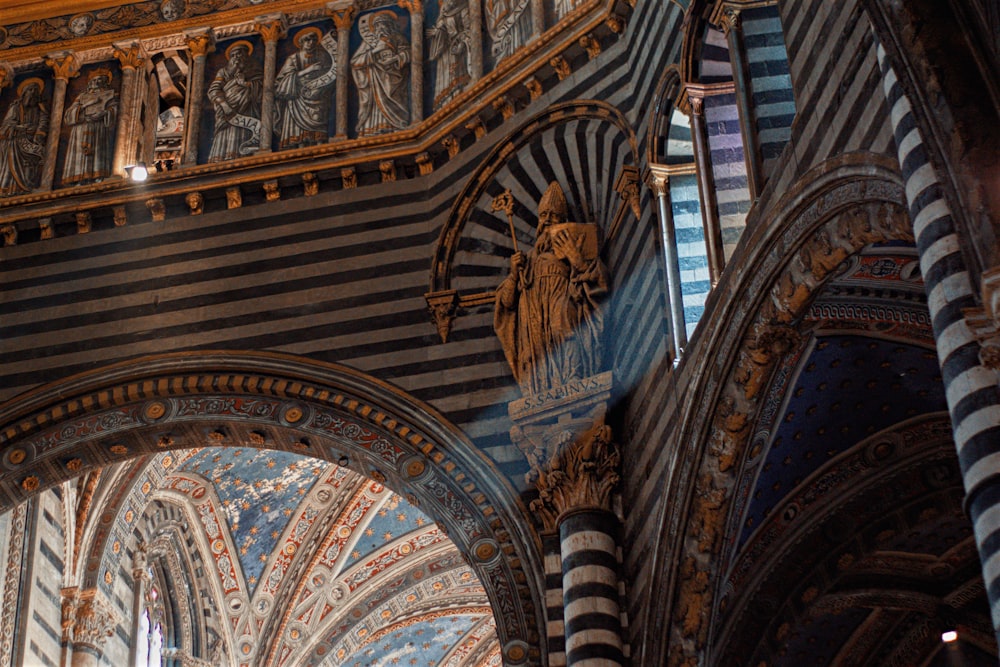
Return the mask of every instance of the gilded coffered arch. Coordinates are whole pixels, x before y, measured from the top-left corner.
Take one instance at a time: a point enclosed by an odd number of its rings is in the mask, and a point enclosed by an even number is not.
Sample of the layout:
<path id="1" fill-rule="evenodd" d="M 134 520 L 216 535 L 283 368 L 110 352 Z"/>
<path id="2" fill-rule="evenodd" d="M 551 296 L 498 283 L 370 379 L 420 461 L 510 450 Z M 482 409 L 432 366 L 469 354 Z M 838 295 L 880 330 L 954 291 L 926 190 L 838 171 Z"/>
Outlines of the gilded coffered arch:
<path id="1" fill-rule="evenodd" d="M 539 545 L 519 499 L 493 465 L 435 411 L 386 384 L 346 368 L 276 353 L 178 353 L 126 362 L 31 391 L 2 407 L 4 504 L 12 506 L 45 488 L 99 467 L 155 453 L 161 457 L 193 447 L 214 446 L 228 450 L 269 450 L 304 455 L 337 463 L 334 470 L 347 470 L 398 490 L 403 499 L 425 511 L 454 542 L 486 589 L 505 659 L 511 664 L 535 663 L 540 651 L 540 593 L 535 576 Z M 115 513 L 108 508 L 95 520 L 99 525 L 85 568 L 98 575 L 97 583 L 115 575 L 99 565 L 113 545 Z M 198 496 L 198 480 L 162 471 L 158 473 L 177 493 Z M 122 497 L 118 508 L 124 509 L 129 500 Z"/>

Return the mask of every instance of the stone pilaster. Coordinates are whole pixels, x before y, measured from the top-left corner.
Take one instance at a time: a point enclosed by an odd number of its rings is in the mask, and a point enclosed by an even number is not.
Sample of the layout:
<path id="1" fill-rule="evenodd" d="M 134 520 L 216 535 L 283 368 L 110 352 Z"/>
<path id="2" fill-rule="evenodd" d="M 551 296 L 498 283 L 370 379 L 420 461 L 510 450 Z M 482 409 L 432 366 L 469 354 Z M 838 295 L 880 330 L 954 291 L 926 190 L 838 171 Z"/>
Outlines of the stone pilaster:
<path id="1" fill-rule="evenodd" d="M 68 81 L 80 73 L 80 63 L 71 51 L 61 51 L 45 56 L 45 63 L 52 69 L 55 86 L 51 108 L 51 112 L 44 163 L 40 185 L 41 190 L 51 190 L 54 180 L 60 133 L 65 106 L 65 100 Z"/>
<path id="2" fill-rule="evenodd" d="M 349 59 L 349 45 L 350 31 L 356 11 L 350 1 L 340 1 L 327 4 L 327 12 L 333 20 L 337 31 L 337 72 L 335 106 L 336 113 L 335 122 L 335 139 L 347 139 L 347 130 L 348 83 L 350 70 Z"/>
<path id="3" fill-rule="evenodd" d="M 262 37 L 265 45 L 263 90 L 261 112 L 261 127 L 260 152 L 268 152 L 272 151 L 275 111 L 275 86 L 278 40 L 285 36 L 287 29 L 286 15 L 278 13 L 255 18 L 255 28 Z"/>
<path id="4" fill-rule="evenodd" d="M 188 106 L 188 114 L 185 119 L 186 135 L 182 163 L 192 165 L 197 164 L 201 118 L 205 93 L 205 67 L 208 54 L 214 51 L 215 45 L 214 33 L 211 28 L 199 28 L 184 32 L 185 42 L 192 56 L 192 63 L 189 73 L 189 83 L 188 94 L 190 98 Z"/>
<path id="5" fill-rule="evenodd" d="M 112 173 L 124 177 L 125 169 L 135 160 L 135 149 L 139 138 L 137 129 L 142 99 L 138 84 L 138 72 L 146 63 L 146 55 L 139 40 L 121 42 L 113 44 L 115 57 L 119 60 L 122 71 L 122 78 L 119 117 L 112 168 Z"/>

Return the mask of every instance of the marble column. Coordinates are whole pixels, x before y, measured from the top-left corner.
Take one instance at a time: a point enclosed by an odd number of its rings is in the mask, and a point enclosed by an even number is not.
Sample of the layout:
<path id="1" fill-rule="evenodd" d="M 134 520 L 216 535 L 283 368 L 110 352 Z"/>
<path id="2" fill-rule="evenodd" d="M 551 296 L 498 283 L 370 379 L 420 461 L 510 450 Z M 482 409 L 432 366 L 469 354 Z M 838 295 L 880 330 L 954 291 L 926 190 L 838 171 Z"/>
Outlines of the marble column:
<path id="1" fill-rule="evenodd" d="M 702 91 L 686 86 L 679 106 L 683 112 L 690 115 L 693 146 L 709 270 L 711 287 L 715 287 L 719 280 L 725 264 L 723 244 L 709 140 L 703 107 L 704 99 Z"/>
<path id="2" fill-rule="evenodd" d="M 883 46 L 876 40 L 876 53 L 892 127 L 923 278 L 958 460 L 966 493 L 963 505 L 972 523 L 983 571 L 985 591 L 990 606 L 995 636 L 1000 636 L 1000 528 L 1000 399 L 1000 266 L 982 273 L 979 298 L 963 248 L 965 240 L 953 215 L 946 188 L 930 159 L 931 150 L 926 146 L 911 103 Z"/>
<path id="3" fill-rule="evenodd" d="M 669 169 L 666 165 L 650 164 L 647 176 L 647 183 L 657 200 L 663 250 L 663 262 L 674 356 L 674 362 L 677 363 L 687 343 L 682 291 L 674 221 L 670 196 L 670 178 Z"/>
<path id="4" fill-rule="evenodd" d="M 121 64 L 122 78 L 118 126 L 116 135 L 114 155 L 112 165 L 112 174 L 124 176 L 126 167 L 134 162 L 139 138 L 137 129 L 142 101 L 137 80 L 138 71 L 144 66 L 146 59 L 141 43 L 138 40 L 113 44 L 114 54 Z"/>
<path id="5" fill-rule="evenodd" d="M 69 79 L 78 75 L 80 71 L 80 63 L 72 52 L 65 51 L 48 54 L 45 58 L 45 63 L 52 68 L 55 85 L 51 106 L 51 111 L 44 163 L 39 190 L 51 190 L 54 180 L 61 128 L 64 113 L 66 92 Z"/>
<path id="6" fill-rule="evenodd" d="M 353 5 L 349 2 L 338 1 L 327 5 L 327 12 L 333 19 L 337 32 L 337 72 L 335 106 L 335 135 L 334 140 L 342 140 L 347 138 L 348 124 L 348 83 L 350 76 L 349 53 L 349 45 L 350 31 L 356 11 Z"/>
<path id="7" fill-rule="evenodd" d="M 196 165 L 198 160 L 198 147 L 202 112 L 205 94 L 205 70 L 207 55 L 214 51 L 215 43 L 213 30 L 209 28 L 200 28 L 186 31 L 184 35 L 186 44 L 192 56 L 192 63 L 189 71 L 188 100 L 185 122 L 186 134 L 182 162 L 187 165 Z"/>
<path id="8" fill-rule="evenodd" d="M 749 71 L 746 56 L 746 48 L 743 35 L 740 9 L 726 8 L 720 20 L 720 26 L 726 35 L 728 43 L 743 143 L 749 190 L 751 201 L 756 200 L 763 188 L 763 173 L 762 160 L 756 128 L 756 120 L 750 90 Z"/>
<path id="9" fill-rule="evenodd" d="M 605 420 L 613 382 L 612 372 L 605 372 L 594 376 L 572 380 L 549 391 L 515 400 L 508 405 L 512 422 L 511 439 L 526 456 L 531 468 L 526 480 L 538 490 L 539 497 L 531 503 L 530 509 L 541 524 L 543 535 L 558 535 L 561 564 L 565 654 L 567 667 L 595 665 L 614 667 L 624 664 L 622 632 L 619 606 L 617 536 L 621 523 L 611 509 L 611 498 L 619 479 L 620 451 Z"/>
<path id="10" fill-rule="evenodd" d="M 147 561 L 146 546 L 143 542 L 136 545 L 133 557 L 133 567 L 132 574 L 134 583 L 133 590 L 132 619 L 132 640 L 130 644 L 129 665 L 137 665 L 138 643 L 141 619 L 145 606 L 145 597 L 149 585 L 150 575 Z"/>
<path id="11" fill-rule="evenodd" d="M 287 31 L 287 22 L 284 14 L 278 13 L 255 18 L 255 28 L 262 37 L 265 45 L 263 90 L 261 112 L 261 127 L 260 152 L 268 152 L 272 151 L 275 114 L 275 86 L 278 40 L 284 37 Z"/>
<path id="12" fill-rule="evenodd" d="M 423 87 L 424 73 L 423 58 L 424 17 L 422 0 L 399 0 L 399 6 L 409 12 L 411 21 L 411 53 L 410 76 L 411 88 L 410 92 L 411 102 L 411 124 L 417 124 L 424 119 L 423 104 L 424 100 Z"/>

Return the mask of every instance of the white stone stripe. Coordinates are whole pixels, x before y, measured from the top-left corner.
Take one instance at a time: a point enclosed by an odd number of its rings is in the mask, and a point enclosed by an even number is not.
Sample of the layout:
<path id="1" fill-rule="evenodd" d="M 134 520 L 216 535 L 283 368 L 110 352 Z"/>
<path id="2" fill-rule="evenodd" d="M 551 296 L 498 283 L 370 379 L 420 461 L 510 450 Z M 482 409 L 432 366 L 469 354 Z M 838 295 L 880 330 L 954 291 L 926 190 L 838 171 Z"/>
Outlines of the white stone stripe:
<path id="1" fill-rule="evenodd" d="M 957 349 L 975 340 L 967 325 L 964 320 L 956 320 L 944 329 L 938 337 L 937 344 L 937 351 L 939 360 L 944 361 Z M 937 311 L 931 311 L 933 315 Z"/>
<path id="2" fill-rule="evenodd" d="M 918 129 L 915 125 L 908 134 L 898 143 L 897 148 L 898 155 L 900 156 L 899 161 L 902 164 L 912 151 L 923 145 Z"/>
<path id="3" fill-rule="evenodd" d="M 594 644 L 601 644 L 615 647 L 621 650 L 622 644 L 620 636 L 614 631 L 603 629 L 587 629 L 573 634 L 567 637 L 566 648 L 566 652 L 570 653 L 572 650 Z M 586 664 L 588 660 L 574 663 L 574 665 Z"/>
<path id="4" fill-rule="evenodd" d="M 949 304 L 957 300 L 965 298 L 974 293 L 971 284 L 967 270 L 951 274 L 940 280 L 933 286 L 928 296 L 928 309 L 933 316 Z"/>
<path id="5" fill-rule="evenodd" d="M 934 201 L 928 204 L 918 213 L 914 219 L 914 238 L 919 239 L 926 227 L 940 219 L 949 216 L 951 212 L 945 200 L 942 198 Z"/>
<path id="6" fill-rule="evenodd" d="M 921 192 L 938 182 L 936 175 L 930 163 L 926 163 L 914 170 L 914 171 L 906 181 L 906 196 L 908 202 L 914 202 Z"/>
<path id="7" fill-rule="evenodd" d="M 573 667 L 606 667 L 621 664 L 606 658 L 599 658 L 595 657 L 575 662 Z"/>
<path id="8" fill-rule="evenodd" d="M 964 476 L 964 481 L 967 493 L 989 476 L 1000 471 L 1000 452 L 995 452 L 982 458 L 972 465 L 966 472 Z M 991 581 L 1000 575 L 1000 570 L 997 573 L 987 578 Z"/>
<path id="9" fill-rule="evenodd" d="M 921 269 L 925 279 L 934 265 L 943 258 L 960 251 L 958 236 L 955 234 L 948 234 L 938 239 L 925 250 L 921 255 L 920 259 Z"/>
<path id="10" fill-rule="evenodd" d="M 617 576 L 615 572 L 609 568 L 597 565 L 585 565 L 571 570 L 564 574 L 563 579 L 563 590 L 567 591 L 571 588 L 578 585 L 593 583 L 598 583 L 608 585 L 617 589 Z"/>
<path id="11" fill-rule="evenodd" d="M 912 109 L 906 96 L 900 96 L 892 105 L 890 110 L 891 122 L 894 134 L 900 123 L 905 116 L 910 113 Z M 886 91 L 888 97 L 890 93 L 888 87 Z"/>
<path id="12" fill-rule="evenodd" d="M 546 623 L 548 637 L 557 637 L 562 635 L 564 631 L 564 621 L 560 620 L 551 620 Z"/>
<path id="13" fill-rule="evenodd" d="M 956 406 L 965 396 L 982 389 L 996 385 L 996 373 L 981 366 L 975 366 L 955 377 L 946 387 L 946 399 L 949 406 Z"/>
<path id="14" fill-rule="evenodd" d="M 602 531 L 598 531 L 584 530 L 571 534 L 561 541 L 560 548 L 564 558 L 572 553 L 585 550 L 600 550 L 614 555 L 616 551 L 616 545 L 613 537 Z"/>
<path id="15" fill-rule="evenodd" d="M 961 458 L 964 447 L 971 438 L 984 431 L 1000 424 L 1000 405 L 989 405 L 968 415 L 955 429 L 955 441 Z"/>
<path id="16" fill-rule="evenodd" d="M 565 652 L 554 652 L 549 654 L 549 667 L 565 667 L 567 664 L 567 658 Z"/>
<path id="17" fill-rule="evenodd" d="M 1000 529 L 1000 505 L 994 505 L 983 511 L 974 525 L 974 532 L 976 537 L 977 543 L 981 544 L 993 533 Z"/>
<path id="18" fill-rule="evenodd" d="M 591 613 L 600 613 L 618 619 L 620 614 L 619 606 L 616 601 L 602 597 L 587 597 L 572 601 L 565 607 L 565 618 L 567 623 L 579 616 Z"/>

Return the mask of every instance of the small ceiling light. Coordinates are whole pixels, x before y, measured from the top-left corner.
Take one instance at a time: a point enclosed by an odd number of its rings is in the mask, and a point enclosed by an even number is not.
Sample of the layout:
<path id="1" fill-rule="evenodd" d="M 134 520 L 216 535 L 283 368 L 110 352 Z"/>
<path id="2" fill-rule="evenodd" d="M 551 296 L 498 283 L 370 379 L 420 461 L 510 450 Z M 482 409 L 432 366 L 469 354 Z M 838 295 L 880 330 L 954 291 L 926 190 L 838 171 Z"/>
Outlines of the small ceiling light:
<path id="1" fill-rule="evenodd" d="M 345 455 L 341 455 L 338 460 L 338 465 L 341 467 L 347 467 L 349 464 L 349 458 Z"/>
<path id="2" fill-rule="evenodd" d="M 942 633 L 941 638 L 942 642 L 948 643 L 956 641 L 958 637 L 958 633 L 953 630 Z"/>
<path id="3" fill-rule="evenodd" d="M 148 175 L 148 171 L 146 165 L 141 162 L 131 167 L 127 167 L 126 170 L 132 181 L 137 182 L 145 181 Z"/>

